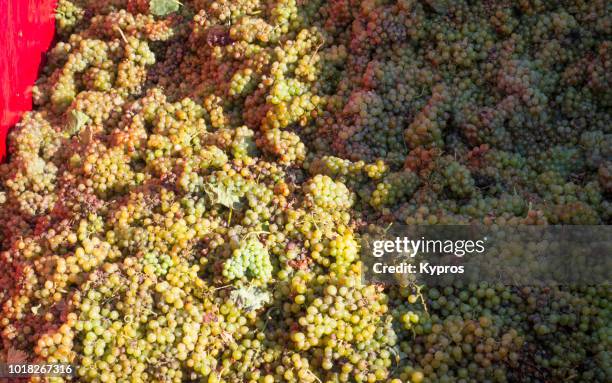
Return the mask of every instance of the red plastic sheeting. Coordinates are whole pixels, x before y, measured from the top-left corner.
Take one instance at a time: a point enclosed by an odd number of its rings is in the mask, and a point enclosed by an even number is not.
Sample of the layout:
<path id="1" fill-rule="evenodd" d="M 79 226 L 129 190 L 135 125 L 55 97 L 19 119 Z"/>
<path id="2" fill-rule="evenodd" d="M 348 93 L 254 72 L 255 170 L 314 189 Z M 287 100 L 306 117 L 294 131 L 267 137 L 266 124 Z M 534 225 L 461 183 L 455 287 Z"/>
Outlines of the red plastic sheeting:
<path id="1" fill-rule="evenodd" d="M 4 159 L 6 151 L 6 136 L 10 127 L 17 123 L 23 112 L 31 110 L 32 106 L 32 99 L 31 90 L 38 76 L 39 68 L 45 53 L 50 46 L 54 37 L 55 20 L 54 15 L 56 0 L 0 0 L 0 162 Z"/>

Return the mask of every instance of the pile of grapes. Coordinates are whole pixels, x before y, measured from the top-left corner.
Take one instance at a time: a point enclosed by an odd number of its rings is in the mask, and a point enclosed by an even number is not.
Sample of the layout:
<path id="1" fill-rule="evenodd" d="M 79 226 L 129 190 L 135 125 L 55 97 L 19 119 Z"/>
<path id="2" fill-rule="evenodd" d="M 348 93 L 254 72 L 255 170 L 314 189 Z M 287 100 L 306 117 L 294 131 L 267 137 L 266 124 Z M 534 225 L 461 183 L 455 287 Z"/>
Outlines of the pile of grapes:
<path id="1" fill-rule="evenodd" d="M 48 382 L 151 382 L 302 383 L 549 382 L 612 382 L 612 289 L 609 285 L 532 287 L 481 283 L 438 288 L 426 285 L 384 286 L 363 282 L 359 245 L 364 228 L 394 225 L 606 225 L 612 222 L 612 3 L 605 0 L 104 0 L 59 0 L 57 11 L 58 37 L 34 90 L 35 106 L 10 133 L 8 162 L 0 168 L 0 362 L 69 363 L 76 367 L 75 377 L 45 377 Z"/>

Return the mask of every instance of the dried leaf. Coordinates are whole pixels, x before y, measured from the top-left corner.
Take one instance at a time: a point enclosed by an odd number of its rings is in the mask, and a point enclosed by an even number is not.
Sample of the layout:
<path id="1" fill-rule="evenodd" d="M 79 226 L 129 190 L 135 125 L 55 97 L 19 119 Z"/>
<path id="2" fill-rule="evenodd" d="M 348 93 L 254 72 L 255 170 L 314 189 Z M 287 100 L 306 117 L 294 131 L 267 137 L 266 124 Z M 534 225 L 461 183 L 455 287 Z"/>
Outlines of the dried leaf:
<path id="1" fill-rule="evenodd" d="M 38 315 L 38 310 L 40 309 L 41 305 L 42 304 L 40 304 L 36 306 L 32 306 L 31 309 L 31 310 L 33 314 Z"/>
<path id="2" fill-rule="evenodd" d="M 6 359 L 6 363 L 9 364 L 20 364 L 28 361 L 28 356 L 26 352 L 11 347 L 11 348 L 8 349 Z"/>
<path id="3" fill-rule="evenodd" d="M 182 4 L 176 0 L 150 0 L 149 7 L 150 13 L 156 16 L 165 16 L 171 13 L 177 12 Z"/>
<path id="4" fill-rule="evenodd" d="M 448 13 L 449 5 L 447 0 L 426 0 L 426 2 L 436 13 L 441 14 L 443 15 Z"/>

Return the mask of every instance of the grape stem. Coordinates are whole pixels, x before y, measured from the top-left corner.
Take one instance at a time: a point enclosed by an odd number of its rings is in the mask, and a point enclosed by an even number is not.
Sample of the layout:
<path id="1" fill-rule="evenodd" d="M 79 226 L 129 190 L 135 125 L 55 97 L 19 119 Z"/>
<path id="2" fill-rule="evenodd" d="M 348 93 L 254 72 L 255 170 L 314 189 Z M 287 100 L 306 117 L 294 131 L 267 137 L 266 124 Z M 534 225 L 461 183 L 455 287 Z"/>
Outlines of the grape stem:
<path id="1" fill-rule="evenodd" d="M 122 38 L 127 45 L 128 43 L 128 41 L 124 33 L 121 28 L 117 25 L 115 27 L 119 32 Z"/>

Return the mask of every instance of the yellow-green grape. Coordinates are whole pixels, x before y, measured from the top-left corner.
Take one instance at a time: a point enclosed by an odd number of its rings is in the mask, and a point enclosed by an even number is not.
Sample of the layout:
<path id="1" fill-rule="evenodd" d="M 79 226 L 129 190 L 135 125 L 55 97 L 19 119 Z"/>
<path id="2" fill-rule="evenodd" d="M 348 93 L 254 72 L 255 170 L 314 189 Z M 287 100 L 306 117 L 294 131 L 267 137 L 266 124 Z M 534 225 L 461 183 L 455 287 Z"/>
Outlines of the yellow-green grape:
<path id="1" fill-rule="evenodd" d="M 316 175 L 306 183 L 304 187 L 309 201 L 313 204 L 326 210 L 334 210 L 338 209 L 343 210 L 350 208 L 353 203 L 354 196 L 343 183 L 335 181 L 329 177 L 324 175 Z"/>
<path id="2" fill-rule="evenodd" d="M 394 205 L 403 198 L 411 196 L 418 187 L 420 183 L 419 179 L 412 171 L 402 171 L 404 172 L 391 173 L 385 177 L 382 181 L 376 184 L 376 188 L 372 193 L 369 203 L 375 208 L 379 208 L 385 205 Z"/>
<path id="3" fill-rule="evenodd" d="M 249 239 L 232 251 L 231 258 L 224 263 L 223 270 L 223 276 L 229 280 L 240 279 L 246 276 L 266 282 L 272 277 L 272 266 L 267 249 L 264 246 L 258 239 Z"/>
<path id="4" fill-rule="evenodd" d="M 73 31 L 77 25 L 82 19 L 85 13 L 83 8 L 79 6 L 78 2 L 68 1 L 70 0 L 60 0 L 57 5 L 55 12 L 58 28 L 59 32 L 65 35 Z"/>

